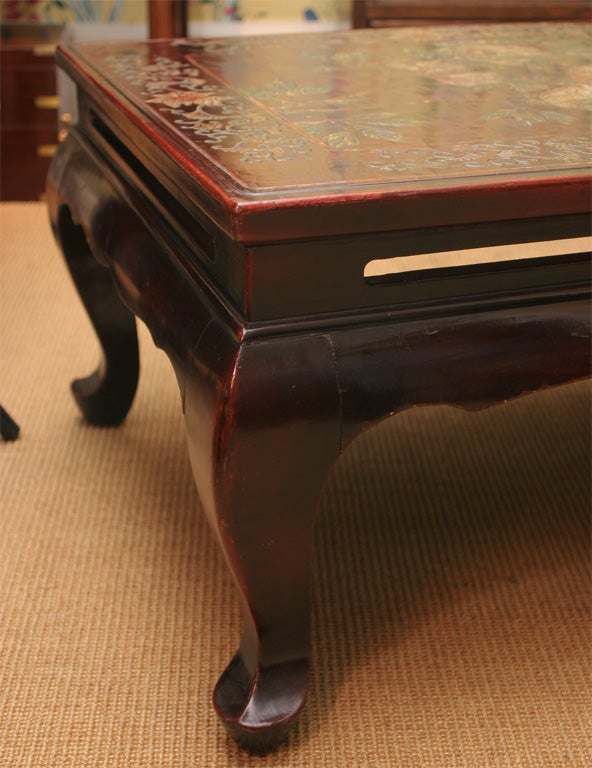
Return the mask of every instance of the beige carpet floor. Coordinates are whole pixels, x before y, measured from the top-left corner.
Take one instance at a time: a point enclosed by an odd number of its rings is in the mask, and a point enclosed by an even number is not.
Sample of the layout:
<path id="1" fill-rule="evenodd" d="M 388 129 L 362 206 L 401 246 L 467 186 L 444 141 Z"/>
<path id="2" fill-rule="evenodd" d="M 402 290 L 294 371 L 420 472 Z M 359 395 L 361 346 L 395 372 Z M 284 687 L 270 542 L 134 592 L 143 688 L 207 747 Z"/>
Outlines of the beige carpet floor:
<path id="1" fill-rule="evenodd" d="M 227 738 L 210 707 L 211 689 L 238 643 L 240 622 L 236 593 L 200 507 L 188 462 L 178 392 L 168 361 L 141 328 L 142 375 L 136 400 L 125 424 L 116 430 L 91 428 L 82 422 L 68 392 L 69 380 L 92 370 L 98 357 L 95 339 L 54 245 L 42 204 L 1 204 L 1 295 L 0 401 L 23 427 L 18 442 L 1 444 L 0 579 L 0 767 L 7 768 L 227 768 L 231 766 L 365 768 L 581 768 L 592 765 L 590 571 L 590 385 L 584 382 L 547 391 L 475 414 L 445 407 L 418 409 L 387 421 L 352 444 L 329 478 L 319 513 L 310 700 L 297 730 L 276 754 L 261 758 L 241 753 Z"/>

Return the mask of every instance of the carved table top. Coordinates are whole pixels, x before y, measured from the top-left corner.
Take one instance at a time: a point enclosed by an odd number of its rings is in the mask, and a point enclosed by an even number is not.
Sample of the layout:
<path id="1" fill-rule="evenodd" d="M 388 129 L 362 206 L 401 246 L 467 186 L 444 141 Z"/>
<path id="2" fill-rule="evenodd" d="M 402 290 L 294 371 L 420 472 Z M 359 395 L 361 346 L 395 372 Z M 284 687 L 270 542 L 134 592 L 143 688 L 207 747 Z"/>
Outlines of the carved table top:
<path id="1" fill-rule="evenodd" d="M 214 195 L 248 206 L 288 205 L 295 199 L 323 200 L 401 196 L 420 191 L 476 186 L 500 187 L 549 179 L 587 176 L 591 157 L 592 70 L 590 28 L 584 24 L 540 23 L 368 30 L 321 34 L 81 45 L 61 53 L 61 63 L 80 82 L 93 82 L 107 101 L 116 105 L 190 176 L 206 182 Z"/>

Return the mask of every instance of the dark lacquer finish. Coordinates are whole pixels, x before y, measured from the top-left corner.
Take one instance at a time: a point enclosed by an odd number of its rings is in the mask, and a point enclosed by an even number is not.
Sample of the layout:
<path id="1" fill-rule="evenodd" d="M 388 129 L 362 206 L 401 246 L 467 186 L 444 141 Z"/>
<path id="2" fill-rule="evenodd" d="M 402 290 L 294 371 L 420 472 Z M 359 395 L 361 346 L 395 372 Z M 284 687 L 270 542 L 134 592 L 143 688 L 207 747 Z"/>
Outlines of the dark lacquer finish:
<path id="1" fill-rule="evenodd" d="M 265 751 L 286 735 L 304 704 L 307 689 L 313 532 L 316 505 L 330 467 L 353 437 L 387 416 L 414 405 L 441 403 L 477 408 L 590 374 L 589 127 L 585 99 L 589 30 L 573 25 L 504 27 L 353 33 L 253 40 L 186 41 L 84 46 L 61 51 L 60 62 L 79 87 L 79 117 L 51 166 L 47 192 L 52 223 L 103 349 L 105 365 L 74 388 L 81 410 L 93 423 L 119 423 L 131 404 L 139 370 L 133 313 L 147 323 L 156 344 L 168 352 L 180 386 L 193 471 L 203 505 L 224 552 L 241 597 L 245 627 L 240 647 L 216 686 L 213 703 L 232 736 L 248 749 Z"/>
<path id="2" fill-rule="evenodd" d="M 139 372 L 139 351 L 134 317 L 118 297 L 111 274 L 93 255 L 98 253 L 97 248 L 90 249 L 88 243 L 94 246 L 94 236 L 90 234 L 88 242 L 83 229 L 73 224 L 71 214 L 75 208 L 62 206 L 59 212 L 55 232 L 64 255 L 71 275 L 97 334 L 102 349 L 102 358 L 96 371 L 87 377 L 72 382 L 72 392 L 81 412 L 89 423 L 101 426 L 117 426 L 123 421 L 131 406 L 136 390 Z M 81 187 L 78 192 L 81 199 L 88 190 Z"/>

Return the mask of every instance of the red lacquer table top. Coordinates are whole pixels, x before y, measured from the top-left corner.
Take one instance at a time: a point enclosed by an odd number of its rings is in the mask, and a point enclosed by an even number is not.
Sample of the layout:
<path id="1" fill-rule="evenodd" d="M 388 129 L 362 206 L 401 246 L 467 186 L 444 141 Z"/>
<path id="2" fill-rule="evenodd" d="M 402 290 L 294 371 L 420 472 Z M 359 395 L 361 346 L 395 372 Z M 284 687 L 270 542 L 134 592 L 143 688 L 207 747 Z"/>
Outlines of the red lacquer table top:
<path id="1" fill-rule="evenodd" d="M 588 24 L 530 24 L 419 28 L 193 41 L 166 41 L 84 45 L 61 52 L 61 63 L 80 84 L 91 86 L 179 166 L 187 177 L 206 187 L 229 207 L 264 210 L 293 206 L 295 199 L 313 206 L 319 201 L 393 199 L 440 189 L 527 187 L 558 178 L 580 180 L 587 176 L 592 155 L 590 121 L 592 72 Z"/>

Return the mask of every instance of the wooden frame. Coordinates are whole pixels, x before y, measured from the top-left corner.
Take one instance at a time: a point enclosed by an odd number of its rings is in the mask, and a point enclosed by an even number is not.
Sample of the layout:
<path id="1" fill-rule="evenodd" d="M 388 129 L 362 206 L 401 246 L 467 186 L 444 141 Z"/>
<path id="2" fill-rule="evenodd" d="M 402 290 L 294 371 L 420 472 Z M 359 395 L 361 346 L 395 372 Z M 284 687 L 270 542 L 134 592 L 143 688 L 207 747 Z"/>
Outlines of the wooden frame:
<path id="1" fill-rule="evenodd" d="M 418 24 L 489 22 L 567 21 L 592 21 L 592 4 L 586 0 L 394 0 L 354 0 L 352 11 L 353 28 L 372 28 Z"/>

